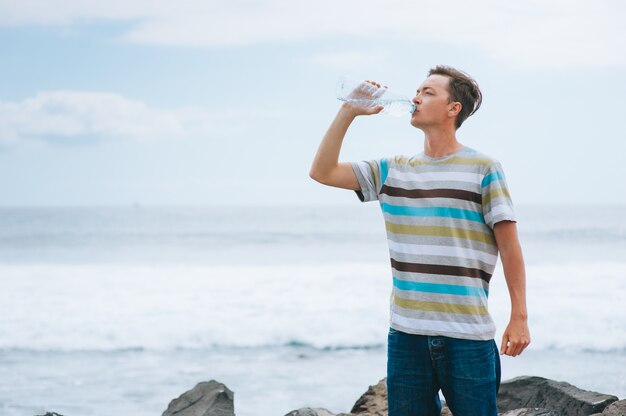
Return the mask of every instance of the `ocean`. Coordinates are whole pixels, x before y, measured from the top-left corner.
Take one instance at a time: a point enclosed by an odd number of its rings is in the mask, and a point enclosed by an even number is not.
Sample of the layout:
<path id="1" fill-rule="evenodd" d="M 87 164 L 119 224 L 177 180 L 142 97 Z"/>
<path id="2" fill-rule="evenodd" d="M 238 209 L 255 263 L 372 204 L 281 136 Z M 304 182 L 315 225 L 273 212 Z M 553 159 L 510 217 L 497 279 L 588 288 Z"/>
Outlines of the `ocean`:
<path id="1" fill-rule="evenodd" d="M 391 278 L 383 221 L 377 204 L 359 204 L 316 207 L 311 206 L 16 208 L 0 209 L 0 416 L 39 415 L 51 410 L 67 416 L 116 415 L 141 416 L 160 415 L 172 400 L 201 381 L 218 380 L 235 392 L 235 411 L 238 416 L 281 416 L 299 407 L 324 407 L 335 413 L 348 412 L 359 396 L 385 376 Z M 522 375 L 535 375 L 568 382 L 585 389 L 626 397 L 626 224 L 623 220 L 626 206 L 521 206 L 517 206 L 518 226 L 526 263 L 529 321 L 532 343 L 520 357 L 501 356 L 503 380 Z M 500 264 L 490 283 L 489 308 L 497 326 L 496 343 L 500 346 L 502 333 L 508 321 L 510 302 Z"/>

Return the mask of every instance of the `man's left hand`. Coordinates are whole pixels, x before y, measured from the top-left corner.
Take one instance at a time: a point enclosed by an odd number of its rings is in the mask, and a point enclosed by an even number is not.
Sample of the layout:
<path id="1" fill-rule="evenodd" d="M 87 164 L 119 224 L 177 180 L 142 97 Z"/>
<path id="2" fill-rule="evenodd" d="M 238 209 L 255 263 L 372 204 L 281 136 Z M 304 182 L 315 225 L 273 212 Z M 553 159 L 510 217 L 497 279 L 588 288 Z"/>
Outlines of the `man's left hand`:
<path id="1" fill-rule="evenodd" d="M 518 318 L 520 319 L 511 319 L 502 337 L 502 345 L 500 351 L 501 355 L 505 354 L 514 357 L 521 354 L 524 349 L 530 344 L 530 337 L 528 325 L 526 319 Z"/>

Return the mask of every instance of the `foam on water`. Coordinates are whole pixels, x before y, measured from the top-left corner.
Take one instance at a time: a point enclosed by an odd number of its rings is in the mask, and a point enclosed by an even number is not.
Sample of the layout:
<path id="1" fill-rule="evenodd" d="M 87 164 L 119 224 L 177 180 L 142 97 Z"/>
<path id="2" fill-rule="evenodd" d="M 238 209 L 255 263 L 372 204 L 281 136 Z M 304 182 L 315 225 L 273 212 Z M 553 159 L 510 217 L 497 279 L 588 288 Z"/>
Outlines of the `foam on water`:
<path id="1" fill-rule="evenodd" d="M 388 282 L 376 269 L 385 272 L 380 266 L 354 265 L 310 267 L 290 266 L 262 267 L 168 267 L 52 266 L 4 266 L 0 268 L 1 283 L 4 289 L 0 295 L 0 340 L 2 348 L 80 350 L 89 349 L 108 350 L 140 347 L 149 349 L 206 348 L 217 346 L 252 347 L 300 342 L 322 348 L 329 346 L 361 346 L 379 342 L 386 325 L 386 295 Z M 352 336 L 356 333 L 362 334 L 357 339 Z"/>
<path id="2" fill-rule="evenodd" d="M 233 266 L 136 266 L 0 265 L 0 349 L 80 351 L 85 350 L 109 351 L 133 349 L 169 350 L 177 349 L 238 348 L 306 345 L 321 349 L 383 348 L 386 342 L 391 284 L 390 270 L 387 264 L 340 263 L 327 265 Z M 533 349 L 557 348 L 598 351 L 626 351 L 626 329 L 624 325 L 626 290 L 626 263 L 582 263 L 565 265 L 531 266 L 527 268 L 529 321 Z M 502 271 L 498 268 L 491 282 L 490 311 L 498 327 L 497 341 L 508 322 L 510 301 Z"/>
<path id="3" fill-rule="evenodd" d="M 566 349 L 571 350 L 605 352 L 609 351 L 626 353 L 626 306 L 624 302 L 626 298 L 626 264 L 609 262 L 602 263 L 576 263 L 556 265 L 527 266 L 527 300 L 533 349 Z M 504 331 L 509 318 L 510 302 L 505 280 L 499 267 L 491 283 L 490 300 L 490 312 L 494 318 L 500 334 Z"/>

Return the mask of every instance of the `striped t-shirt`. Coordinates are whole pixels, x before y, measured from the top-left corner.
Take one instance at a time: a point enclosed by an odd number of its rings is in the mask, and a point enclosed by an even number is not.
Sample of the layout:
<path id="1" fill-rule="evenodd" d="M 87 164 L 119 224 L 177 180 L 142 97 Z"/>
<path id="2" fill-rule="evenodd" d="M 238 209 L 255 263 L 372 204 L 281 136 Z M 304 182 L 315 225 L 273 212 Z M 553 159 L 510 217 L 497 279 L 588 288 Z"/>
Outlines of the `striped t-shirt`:
<path id="1" fill-rule="evenodd" d="M 428 335 L 442 335 L 462 339 L 489 340 L 495 336 L 495 325 L 488 311 L 489 282 L 495 268 L 498 254 L 493 228 L 497 222 L 505 220 L 515 221 L 513 207 L 503 172 L 499 162 L 468 147 L 464 148 L 446 157 L 432 158 L 422 153 L 412 157 L 399 156 L 351 163 L 361 188 L 357 193 L 362 202 L 378 200 L 384 217 L 389 247 L 393 281 L 390 303 L 390 327 L 408 333 Z"/>

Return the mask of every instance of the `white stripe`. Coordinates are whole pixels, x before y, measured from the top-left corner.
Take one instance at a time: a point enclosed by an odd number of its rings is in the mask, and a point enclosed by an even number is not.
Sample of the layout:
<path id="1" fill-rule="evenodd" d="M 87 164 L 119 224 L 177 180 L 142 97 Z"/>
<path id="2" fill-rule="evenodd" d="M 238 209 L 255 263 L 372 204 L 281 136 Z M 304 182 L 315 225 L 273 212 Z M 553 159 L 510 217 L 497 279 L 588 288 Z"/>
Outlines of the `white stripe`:
<path id="1" fill-rule="evenodd" d="M 374 185 L 371 180 L 371 169 L 370 165 L 366 162 L 362 161 L 357 162 L 357 164 L 361 173 L 367 182 L 369 186 L 373 188 L 375 186 Z"/>
<path id="2" fill-rule="evenodd" d="M 492 206 L 491 210 L 485 216 L 485 222 L 491 224 L 493 217 L 503 214 L 508 217 L 514 218 L 514 213 L 512 209 L 509 205 L 503 204 L 497 204 L 499 205 Z"/>
<path id="3" fill-rule="evenodd" d="M 474 184 L 480 184 L 482 181 L 483 175 L 465 172 L 423 172 L 419 173 L 415 172 L 403 172 L 396 169 L 390 169 L 388 173 L 388 177 L 404 181 L 422 182 L 441 181 L 453 181 L 468 182 Z"/>
<path id="4" fill-rule="evenodd" d="M 425 245 L 409 244 L 396 242 L 388 239 L 389 247 L 392 250 L 401 253 L 415 255 L 426 255 L 443 256 L 464 258 L 471 259 L 478 259 L 490 265 L 494 266 L 497 261 L 497 255 L 494 255 L 477 250 L 454 246 Z"/>
<path id="5" fill-rule="evenodd" d="M 363 161 L 358 161 L 360 162 L 355 162 L 365 181 L 366 188 L 361 187 L 361 191 L 364 197 L 364 202 L 372 201 L 378 199 L 377 190 L 374 189 L 375 187 L 371 180 L 371 167 L 367 162 Z"/>
<path id="6" fill-rule="evenodd" d="M 396 323 L 401 326 L 418 330 L 435 331 L 459 333 L 471 335 L 488 334 L 495 332 L 495 326 L 493 323 L 487 324 L 472 324 L 446 321 L 426 320 L 405 317 L 400 315 L 396 311 L 392 315 L 391 324 Z"/>

